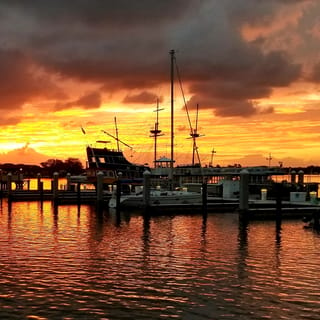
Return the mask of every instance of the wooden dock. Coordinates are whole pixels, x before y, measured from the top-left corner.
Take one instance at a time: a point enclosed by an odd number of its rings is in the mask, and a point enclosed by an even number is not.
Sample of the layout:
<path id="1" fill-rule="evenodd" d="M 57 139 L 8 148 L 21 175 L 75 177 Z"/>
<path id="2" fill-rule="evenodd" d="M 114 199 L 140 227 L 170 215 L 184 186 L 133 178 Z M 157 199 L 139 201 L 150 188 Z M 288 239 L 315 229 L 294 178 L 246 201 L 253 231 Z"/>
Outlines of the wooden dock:
<path id="1" fill-rule="evenodd" d="M 317 202 L 308 201 L 300 201 L 296 202 L 290 201 L 283 201 L 282 197 L 272 200 L 253 200 L 249 199 L 248 185 L 242 186 L 239 198 L 232 198 L 212 197 L 207 195 L 203 196 L 202 203 L 196 204 L 171 204 L 167 205 L 151 204 L 146 208 L 139 208 L 152 214 L 189 213 L 215 213 L 234 212 L 247 219 L 267 219 L 288 218 L 301 218 L 315 214 L 320 212 L 320 206 Z M 91 189 L 81 188 L 81 184 L 84 183 L 83 179 L 79 180 L 70 180 L 65 189 L 59 189 L 58 174 L 54 174 L 52 181 L 50 190 L 44 190 L 40 175 L 38 178 L 38 190 L 23 190 L 20 177 L 13 177 L 8 175 L 6 180 L 2 184 L 0 192 L 0 197 L 6 197 L 10 201 L 52 201 L 55 205 L 74 204 L 97 204 L 101 207 L 107 208 L 111 193 L 107 192 L 103 189 L 103 176 L 98 174 L 96 189 Z M 16 180 L 16 189 L 11 188 L 11 181 Z M 119 207 L 119 210 L 131 210 Z M 247 181 L 243 179 L 244 184 Z"/>
<path id="2" fill-rule="evenodd" d="M 68 191 L 59 191 L 55 200 L 55 203 L 59 205 L 64 204 L 94 204 L 98 201 L 97 194 L 96 190 L 81 190 L 80 192 Z M 109 193 L 104 193 L 103 196 L 103 202 L 107 205 L 110 198 L 111 198 L 111 194 Z"/>
<path id="3" fill-rule="evenodd" d="M 140 206 L 139 210 L 151 215 L 178 214 L 180 213 L 185 214 L 201 214 L 214 213 L 218 214 L 229 213 L 233 213 L 239 215 L 239 216 L 248 220 L 265 220 L 288 219 L 301 219 L 305 217 L 312 217 L 313 214 L 320 212 L 320 206 L 309 202 L 299 203 L 282 202 L 281 208 L 277 207 L 277 202 L 274 200 L 263 201 L 257 200 L 251 200 L 248 209 L 244 212 L 239 209 L 239 199 L 233 199 L 211 198 L 209 197 L 206 205 L 201 204 L 151 204 L 147 207 Z M 129 212 L 138 208 L 120 208 L 118 212 L 123 211 Z M 117 211 L 116 209 L 112 209 L 113 211 Z"/>
<path id="4" fill-rule="evenodd" d="M 80 192 L 76 191 L 64 190 L 59 190 L 54 194 L 52 190 L 45 190 L 41 191 L 37 190 L 13 190 L 9 193 L 4 190 L 0 192 L 2 198 L 8 198 L 9 201 L 17 202 L 20 201 L 53 201 L 57 204 L 86 204 L 95 203 L 97 200 L 97 194 L 95 190 L 81 190 Z M 104 193 L 103 197 L 103 201 L 107 203 L 111 196 L 111 194 Z"/>

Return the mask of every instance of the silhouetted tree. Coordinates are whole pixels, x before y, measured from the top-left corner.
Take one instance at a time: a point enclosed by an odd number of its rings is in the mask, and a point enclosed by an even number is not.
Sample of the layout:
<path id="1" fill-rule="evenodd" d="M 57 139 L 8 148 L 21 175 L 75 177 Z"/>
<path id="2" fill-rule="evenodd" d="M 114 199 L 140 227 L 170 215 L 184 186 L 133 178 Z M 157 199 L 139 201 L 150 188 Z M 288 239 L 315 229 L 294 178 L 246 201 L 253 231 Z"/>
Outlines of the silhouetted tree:
<path id="1" fill-rule="evenodd" d="M 65 161 L 64 165 L 65 163 L 67 173 L 69 173 L 73 175 L 81 174 L 83 171 L 83 166 L 79 159 L 73 158 L 69 158 Z"/>
<path id="2" fill-rule="evenodd" d="M 46 161 L 41 163 L 41 165 L 43 169 L 43 175 L 51 176 L 56 172 L 58 172 L 60 176 L 64 176 L 68 173 L 69 173 L 73 175 L 80 174 L 83 172 L 83 168 L 82 164 L 79 160 L 79 159 L 72 158 L 68 158 L 67 160 L 63 162 L 62 160 L 56 159 L 49 159 Z"/>

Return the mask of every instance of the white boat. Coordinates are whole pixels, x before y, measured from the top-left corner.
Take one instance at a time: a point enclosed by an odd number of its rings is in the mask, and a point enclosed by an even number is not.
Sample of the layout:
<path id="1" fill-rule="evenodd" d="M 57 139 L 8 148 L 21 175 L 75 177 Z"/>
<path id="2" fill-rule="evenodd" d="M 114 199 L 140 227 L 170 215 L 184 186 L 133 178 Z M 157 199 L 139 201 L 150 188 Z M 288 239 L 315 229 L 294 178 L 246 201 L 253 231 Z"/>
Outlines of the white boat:
<path id="1" fill-rule="evenodd" d="M 143 192 L 141 191 L 134 193 L 126 194 L 122 194 L 119 200 L 121 208 L 138 208 L 150 206 L 151 207 L 159 206 L 182 205 L 201 205 L 202 201 L 202 197 L 200 193 L 196 192 L 190 192 L 186 190 L 172 190 L 174 191 L 166 190 L 158 190 L 150 190 L 150 193 L 148 199 L 144 199 Z M 117 196 L 115 192 L 109 201 L 109 208 L 117 208 Z"/>

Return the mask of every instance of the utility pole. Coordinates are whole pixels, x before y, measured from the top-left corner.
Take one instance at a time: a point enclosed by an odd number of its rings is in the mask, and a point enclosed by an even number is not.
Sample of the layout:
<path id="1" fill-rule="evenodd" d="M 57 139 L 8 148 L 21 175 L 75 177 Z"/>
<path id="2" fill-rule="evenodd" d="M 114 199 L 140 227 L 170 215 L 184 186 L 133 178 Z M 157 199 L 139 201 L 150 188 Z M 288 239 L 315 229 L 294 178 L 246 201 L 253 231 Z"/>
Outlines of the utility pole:
<path id="1" fill-rule="evenodd" d="M 211 160 L 209 166 L 211 166 L 212 168 L 213 164 L 213 159 L 214 155 L 216 152 L 214 149 L 214 147 L 211 152 Z"/>
<path id="2" fill-rule="evenodd" d="M 268 158 L 265 159 L 268 160 L 268 165 L 270 168 L 271 164 L 272 157 L 270 152 Z"/>

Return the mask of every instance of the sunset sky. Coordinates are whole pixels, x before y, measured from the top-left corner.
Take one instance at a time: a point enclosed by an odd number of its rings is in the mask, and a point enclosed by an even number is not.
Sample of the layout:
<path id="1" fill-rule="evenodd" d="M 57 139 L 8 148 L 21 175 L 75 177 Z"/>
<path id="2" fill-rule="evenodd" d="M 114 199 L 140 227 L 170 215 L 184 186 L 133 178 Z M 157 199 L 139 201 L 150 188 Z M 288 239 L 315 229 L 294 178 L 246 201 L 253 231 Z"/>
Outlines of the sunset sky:
<path id="1" fill-rule="evenodd" d="M 85 146 L 99 140 L 111 140 L 107 147 L 115 148 L 117 144 L 104 134 L 103 130 L 115 135 L 114 116 L 117 120 L 120 139 L 132 146 L 133 150 L 123 146 L 124 153 L 132 162 L 153 164 L 153 141 L 148 131 L 154 126 L 157 97 L 163 109 L 159 115 L 160 128 L 165 135 L 159 138 L 158 156 L 170 156 L 170 50 L 174 48 L 191 119 L 194 126 L 196 105 L 199 105 L 198 132 L 203 135 L 197 142 L 202 164 L 208 164 L 214 148 L 214 164 L 267 165 L 270 153 L 272 166 L 283 162 L 284 166 L 320 164 L 320 0 L 160 0 L 76 0 L 72 1 L 58 0 L 0 0 L 0 162 L 37 163 L 50 158 L 64 159 L 74 157 L 85 161 Z M 190 131 L 181 93 L 177 85 L 175 92 L 175 160 L 179 164 L 191 162 L 192 140 L 188 139 Z"/>

